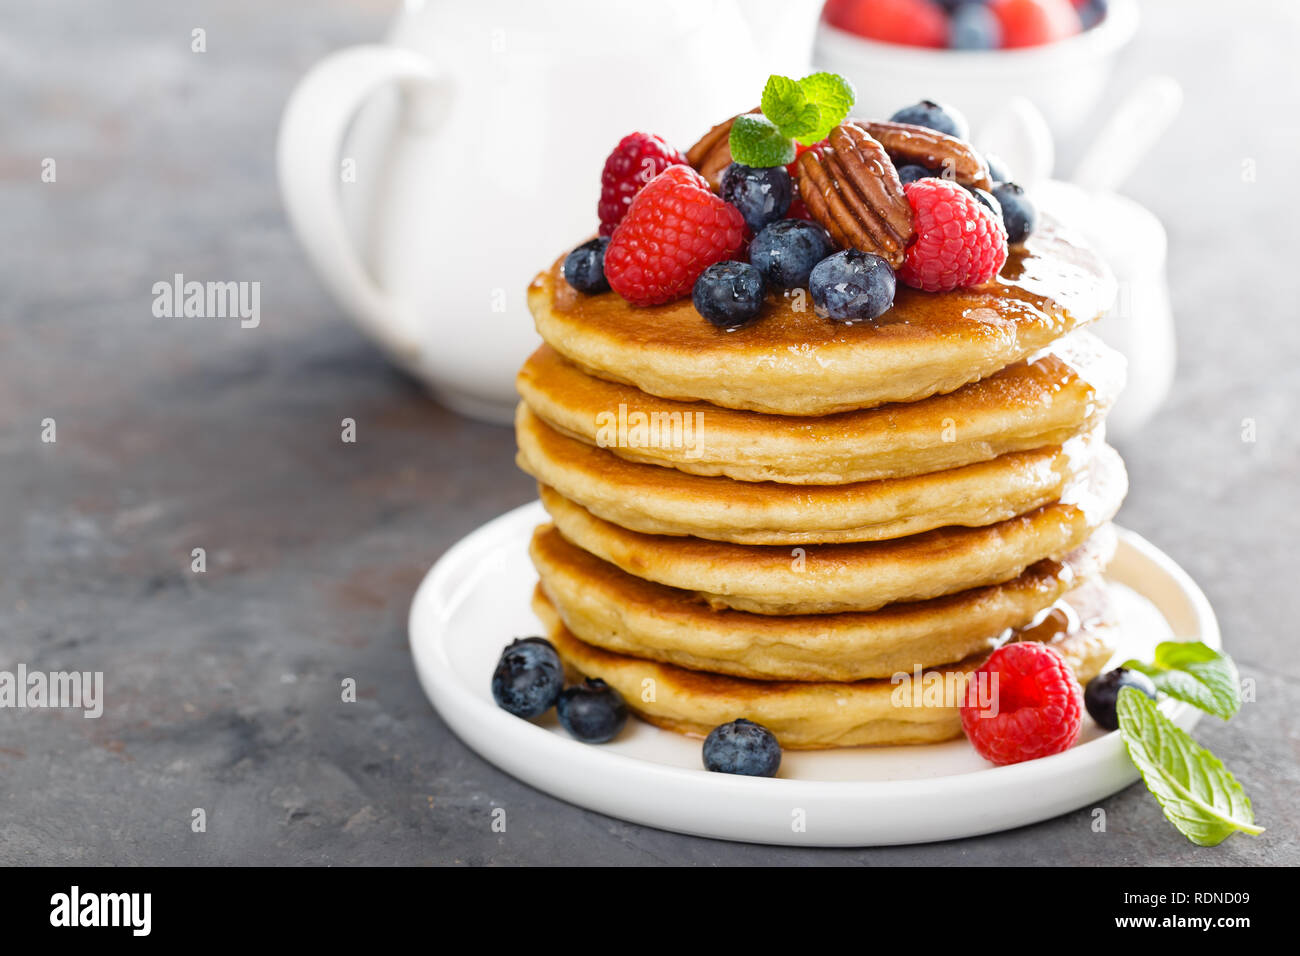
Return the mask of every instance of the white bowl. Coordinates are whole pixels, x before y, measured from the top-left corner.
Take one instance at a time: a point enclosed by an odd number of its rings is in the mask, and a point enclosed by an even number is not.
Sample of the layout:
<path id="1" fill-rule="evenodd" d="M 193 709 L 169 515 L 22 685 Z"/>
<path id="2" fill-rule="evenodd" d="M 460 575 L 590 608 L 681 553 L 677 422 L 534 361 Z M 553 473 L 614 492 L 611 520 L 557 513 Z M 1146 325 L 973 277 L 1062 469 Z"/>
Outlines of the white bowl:
<path id="1" fill-rule="evenodd" d="M 958 51 L 911 47 L 868 40 L 820 22 L 816 33 L 813 55 L 813 68 L 843 74 L 857 86 L 856 116 L 887 117 L 900 107 L 925 98 L 951 103 L 966 114 L 975 131 L 1014 96 L 1026 96 L 1044 115 L 1056 137 L 1066 137 L 1076 131 L 1096 105 L 1111 74 L 1118 53 L 1132 38 L 1138 26 L 1137 0 L 1112 0 L 1108 16 L 1096 27 L 1059 42 L 1040 47 L 986 51 Z"/>

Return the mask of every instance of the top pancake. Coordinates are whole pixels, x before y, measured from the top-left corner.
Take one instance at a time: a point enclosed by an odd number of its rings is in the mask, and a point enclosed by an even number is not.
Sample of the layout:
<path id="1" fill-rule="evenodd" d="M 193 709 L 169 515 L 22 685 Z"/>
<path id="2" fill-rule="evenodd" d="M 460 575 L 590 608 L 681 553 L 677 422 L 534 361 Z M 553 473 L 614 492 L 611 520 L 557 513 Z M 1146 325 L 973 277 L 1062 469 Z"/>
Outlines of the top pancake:
<path id="1" fill-rule="evenodd" d="M 983 286 L 946 293 L 919 292 L 899 284 L 893 308 L 875 321 L 848 325 L 817 317 L 803 290 L 769 297 L 760 316 L 752 324 L 734 331 L 719 330 L 698 314 L 689 298 L 657 307 L 635 308 L 614 293 L 581 295 L 563 280 L 562 259 L 532 282 L 527 297 L 540 335 L 553 348 L 590 373 L 668 399 L 705 401 L 724 407 L 795 416 L 824 415 L 893 402 L 910 402 L 952 391 L 1024 359 L 1076 327 L 1100 317 L 1115 296 L 1115 281 L 1098 258 L 1048 222 L 1011 254 L 1001 275 Z"/>

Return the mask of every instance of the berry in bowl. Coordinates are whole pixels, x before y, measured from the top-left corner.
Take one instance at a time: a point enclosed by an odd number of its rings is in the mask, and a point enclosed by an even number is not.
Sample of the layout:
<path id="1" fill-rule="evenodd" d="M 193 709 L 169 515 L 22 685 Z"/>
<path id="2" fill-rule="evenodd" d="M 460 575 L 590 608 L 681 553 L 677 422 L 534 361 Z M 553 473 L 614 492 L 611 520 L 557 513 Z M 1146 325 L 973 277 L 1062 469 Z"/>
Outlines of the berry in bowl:
<path id="1" fill-rule="evenodd" d="M 859 90 L 858 108 L 867 113 L 885 113 L 892 104 L 912 100 L 923 94 L 958 103 L 978 127 L 1015 96 L 1027 97 L 1043 113 L 1056 136 L 1067 136 L 1077 130 L 1101 96 L 1120 50 L 1133 38 L 1138 22 L 1136 0 L 965 0 L 831 0 L 824 7 L 814 46 L 815 67 L 847 76 Z"/>

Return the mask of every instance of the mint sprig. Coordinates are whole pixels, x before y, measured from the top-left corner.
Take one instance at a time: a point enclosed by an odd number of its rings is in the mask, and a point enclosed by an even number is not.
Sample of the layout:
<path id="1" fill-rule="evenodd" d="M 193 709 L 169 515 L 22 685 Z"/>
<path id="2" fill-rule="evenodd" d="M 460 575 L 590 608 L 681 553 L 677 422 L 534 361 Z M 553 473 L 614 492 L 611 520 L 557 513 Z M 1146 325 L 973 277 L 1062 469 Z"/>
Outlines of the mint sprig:
<path id="1" fill-rule="evenodd" d="M 747 166 L 758 167 L 783 166 L 795 159 L 796 149 L 792 140 L 783 134 L 775 124 L 763 116 L 754 114 L 743 114 L 735 119 L 731 128 L 729 144 L 733 160 Z"/>
<path id="2" fill-rule="evenodd" d="M 793 138 L 797 133 L 815 126 L 820 115 L 818 104 L 809 100 L 798 81 L 779 75 L 771 75 L 765 85 L 760 104 L 761 113 L 777 127 L 786 138 Z"/>
<path id="3" fill-rule="evenodd" d="M 1229 656 L 1200 642 L 1166 641 L 1157 646 L 1153 663 L 1149 664 L 1134 660 L 1124 663 L 1125 668 L 1139 671 L 1151 678 L 1158 690 L 1169 696 L 1226 720 L 1236 714 L 1240 708 L 1239 676 L 1235 664 Z"/>
<path id="4" fill-rule="evenodd" d="M 798 80 L 798 86 L 810 104 L 815 105 L 817 112 L 816 118 L 807 129 L 796 128 L 789 131 L 791 135 L 804 145 L 812 145 L 827 137 L 831 130 L 845 118 L 855 102 L 855 91 L 852 85 L 846 78 L 834 73 L 819 72 Z"/>
<path id="5" fill-rule="evenodd" d="M 765 86 L 760 105 L 761 115 L 743 114 L 733 123 L 729 143 L 733 161 L 753 167 L 784 165 L 795 159 L 795 141 L 804 145 L 812 145 L 826 138 L 834 127 L 843 121 L 855 102 L 855 92 L 850 82 L 837 74 L 821 72 L 796 80 L 780 75 L 771 75 Z"/>
<path id="6" fill-rule="evenodd" d="M 1242 787 L 1217 757 L 1202 747 L 1160 712 L 1155 702 L 1133 688 L 1125 687 L 1120 690 L 1117 702 L 1119 728 L 1130 757 L 1169 821 L 1193 843 L 1203 846 L 1216 846 L 1236 831 L 1256 835 L 1265 831 L 1255 824 L 1251 804 Z"/>

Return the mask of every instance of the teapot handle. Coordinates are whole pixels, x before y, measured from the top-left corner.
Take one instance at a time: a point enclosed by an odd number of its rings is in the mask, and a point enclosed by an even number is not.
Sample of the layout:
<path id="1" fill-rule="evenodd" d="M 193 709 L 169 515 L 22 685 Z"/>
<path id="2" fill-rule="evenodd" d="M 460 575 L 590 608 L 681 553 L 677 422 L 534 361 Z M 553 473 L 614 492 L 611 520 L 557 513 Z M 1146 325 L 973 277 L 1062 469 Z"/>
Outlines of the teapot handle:
<path id="1" fill-rule="evenodd" d="M 417 319 L 371 279 L 350 239 L 341 209 L 339 151 L 356 112 L 371 95 L 393 83 L 409 96 L 405 108 L 432 116 L 438 95 L 446 95 L 449 83 L 425 57 L 407 50 L 385 45 L 362 45 L 338 51 L 321 60 L 300 81 L 289 98 L 281 120 L 277 146 L 278 180 L 290 223 L 322 281 L 338 301 L 393 358 L 411 370 L 416 367 L 422 346 Z"/>

